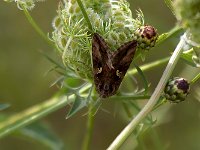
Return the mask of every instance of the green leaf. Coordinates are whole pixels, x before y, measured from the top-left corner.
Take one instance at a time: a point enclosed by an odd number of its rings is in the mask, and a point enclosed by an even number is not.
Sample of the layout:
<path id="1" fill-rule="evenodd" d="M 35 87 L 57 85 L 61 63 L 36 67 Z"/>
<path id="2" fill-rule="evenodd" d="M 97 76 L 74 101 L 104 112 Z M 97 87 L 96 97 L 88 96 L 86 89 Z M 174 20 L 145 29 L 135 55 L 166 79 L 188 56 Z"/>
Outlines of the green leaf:
<path id="1" fill-rule="evenodd" d="M 196 65 L 193 60 L 192 58 L 193 54 L 193 48 L 189 50 L 182 53 L 181 57 L 185 62 L 193 67 L 196 67 Z"/>
<path id="2" fill-rule="evenodd" d="M 4 103 L 6 104 L 0 104 L 0 111 L 1 111 L 8 108 L 9 106 L 10 108 L 10 104 Z"/>
<path id="3" fill-rule="evenodd" d="M 41 123 L 35 123 L 33 124 L 32 124 L 19 130 L 18 133 L 24 136 L 26 136 L 35 140 L 47 146 L 52 150 L 64 150 L 64 145 L 63 143 L 52 130 L 47 124 Z"/>
<path id="4" fill-rule="evenodd" d="M 63 82 L 65 78 L 64 76 L 60 76 L 60 77 L 56 79 L 53 83 L 51 83 L 50 87 L 51 87 L 57 84 L 60 85 L 62 82 L 63 84 Z"/>
<path id="5" fill-rule="evenodd" d="M 82 97 L 81 98 L 78 94 L 77 96 L 76 94 L 74 102 L 72 107 L 68 113 L 66 119 L 70 118 L 71 117 L 79 111 L 86 106 L 87 106 L 86 99 Z"/>
<path id="6" fill-rule="evenodd" d="M 145 94 L 145 96 L 148 92 L 148 82 L 143 72 L 140 68 L 139 66 L 138 66 L 134 63 L 133 63 L 138 72 L 138 73 L 142 79 L 143 81 L 145 92 L 144 90 Z"/>

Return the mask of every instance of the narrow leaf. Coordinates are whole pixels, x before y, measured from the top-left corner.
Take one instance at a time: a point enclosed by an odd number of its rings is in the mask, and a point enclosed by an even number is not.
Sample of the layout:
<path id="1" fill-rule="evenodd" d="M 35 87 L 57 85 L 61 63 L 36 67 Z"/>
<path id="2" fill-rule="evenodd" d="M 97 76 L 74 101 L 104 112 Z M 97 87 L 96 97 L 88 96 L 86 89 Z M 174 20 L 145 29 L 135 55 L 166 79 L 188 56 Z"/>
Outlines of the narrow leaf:
<path id="1" fill-rule="evenodd" d="M 86 101 L 86 99 L 77 95 L 76 94 L 74 102 L 72 107 L 67 115 L 66 119 L 70 118 L 71 117 L 79 111 L 86 106 L 87 106 Z"/>
<path id="2" fill-rule="evenodd" d="M 193 48 L 189 50 L 184 52 L 181 54 L 181 58 L 189 65 L 193 67 L 196 67 L 196 65 L 193 60 L 192 58 L 193 54 Z"/>
<path id="3" fill-rule="evenodd" d="M 148 82 L 143 72 L 140 68 L 139 66 L 138 66 L 134 63 L 133 63 L 137 70 L 139 75 L 140 75 L 141 79 L 142 78 L 145 90 L 144 93 L 145 91 L 145 96 L 148 92 Z"/>

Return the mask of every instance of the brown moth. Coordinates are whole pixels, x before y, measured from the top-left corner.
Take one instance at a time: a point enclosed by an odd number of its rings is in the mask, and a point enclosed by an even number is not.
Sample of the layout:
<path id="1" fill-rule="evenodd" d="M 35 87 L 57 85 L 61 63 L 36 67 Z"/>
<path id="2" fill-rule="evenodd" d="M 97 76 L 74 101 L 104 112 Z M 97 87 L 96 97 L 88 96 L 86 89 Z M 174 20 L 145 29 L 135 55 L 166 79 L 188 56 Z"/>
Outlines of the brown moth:
<path id="1" fill-rule="evenodd" d="M 121 46 L 114 52 L 110 51 L 109 47 L 105 41 L 99 34 L 95 33 L 94 33 L 92 41 L 92 52 L 93 68 L 93 72 L 95 87 L 101 98 L 105 98 L 114 95 L 117 91 L 129 67 L 131 63 L 135 53 L 137 45 L 137 41 L 134 40 L 126 43 Z"/>

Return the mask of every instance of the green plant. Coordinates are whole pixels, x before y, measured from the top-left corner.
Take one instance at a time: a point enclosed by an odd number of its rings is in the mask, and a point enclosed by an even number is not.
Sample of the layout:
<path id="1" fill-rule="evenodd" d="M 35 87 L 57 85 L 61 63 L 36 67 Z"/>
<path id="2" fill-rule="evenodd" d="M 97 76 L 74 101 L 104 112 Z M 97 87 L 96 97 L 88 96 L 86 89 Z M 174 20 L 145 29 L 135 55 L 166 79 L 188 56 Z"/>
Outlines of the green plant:
<path id="1" fill-rule="evenodd" d="M 198 0 L 190 2 L 178 0 L 173 4 L 170 0 L 166 0 L 166 3 L 175 15 L 183 23 L 176 26 L 168 32 L 162 34 L 157 38 L 157 33 L 149 43 L 148 38 L 140 38 L 140 32 L 146 27 L 143 14 L 141 10 L 137 10 L 137 18 L 133 19 L 131 11 L 128 2 L 124 0 L 114 1 L 105 0 L 101 1 L 95 0 L 93 1 L 89 0 L 82 2 L 79 0 L 74 0 L 64 1 L 60 3 L 57 11 L 58 15 L 53 19 L 53 29 L 52 36 L 46 36 L 31 16 L 28 10 L 33 9 L 36 1 L 32 0 L 27 1 L 17 0 L 16 2 L 19 9 L 23 10 L 27 18 L 36 31 L 56 50 L 62 59 L 63 64 L 60 64 L 44 53 L 45 57 L 55 65 L 53 70 L 60 74 L 59 78 L 54 84 L 60 85 L 60 89 L 55 96 L 43 103 L 30 108 L 19 114 L 10 116 L 0 123 L 0 136 L 2 137 L 39 119 L 69 104 L 73 104 L 67 115 L 68 119 L 84 108 L 88 108 L 87 117 L 88 115 L 87 129 L 82 148 L 86 150 L 89 146 L 92 136 L 92 131 L 95 115 L 103 101 L 98 96 L 94 89 L 92 73 L 91 52 L 91 47 L 92 33 L 97 32 L 103 36 L 112 50 L 116 49 L 122 44 L 133 39 L 138 40 L 138 48 L 137 53 L 134 59 L 134 67 L 130 68 L 125 79 L 131 80 L 137 88 L 137 84 L 132 80 L 131 76 L 138 73 L 142 80 L 143 88 L 129 93 L 125 93 L 119 90 L 118 94 L 107 99 L 119 100 L 125 102 L 123 106 L 129 118 L 136 114 L 130 111 L 134 107 L 139 113 L 125 128 L 108 148 L 110 150 L 118 149 L 130 135 L 134 131 L 139 131 L 135 134 L 138 136 L 148 128 L 151 128 L 155 123 L 150 114 L 150 112 L 166 103 L 165 97 L 162 95 L 165 87 L 175 67 L 177 62 L 180 58 L 184 59 L 187 63 L 193 66 L 199 66 L 199 38 L 196 31 L 200 31 L 198 17 L 199 8 L 192 9 L 199 4 Z M 135 61 L 141 58 L 144 62 L 145 57 L 154 45 L 157 46 L 178 32 L 182 34 L 179 42 L 171 58 L 160 59 L 155 62 L 150 63 L 140 67 L 136 65 Z M 169 62 L 154 92 L 150 94 L 149 89 L 150 84 L 147 80 L 144 71 L 167 62 L 169 59 Z M 192 21 L 190 16 L 184 16 L 185 5 L 188 6 L 186 11 L 191 10 L 191 15 L 197 17 Z M 150 99 L 144 107 L 140 107 L 136 100 Z M 194 79 L 190 81 L 191 85 L 199 79 L 200 73 Z M 190 47 L 183 52 L 183 48 L 187 45 Z M 143 128 L 138 125 L 142 120 Z M 179 8 L 174 11 L 174 5 Z M 39 133 L 36 129 L 34 133 Z M 56 149 L 53 145 L 51 149 Z"/>

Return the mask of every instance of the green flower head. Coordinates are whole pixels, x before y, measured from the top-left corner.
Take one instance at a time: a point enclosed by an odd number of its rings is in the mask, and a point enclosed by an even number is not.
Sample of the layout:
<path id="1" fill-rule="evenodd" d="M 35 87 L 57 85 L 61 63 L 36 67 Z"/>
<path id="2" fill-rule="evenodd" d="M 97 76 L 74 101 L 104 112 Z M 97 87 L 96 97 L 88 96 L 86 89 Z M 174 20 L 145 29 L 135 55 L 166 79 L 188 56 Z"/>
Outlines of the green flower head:
<path id="1" fill-rule="evenodd" d="M 133 19 L 131 11 L 129 7 L 129 3 L 125 0 L 86 0 L 82 1 L 83 4 L 92 25 L 93 31 L 91 32 L 78 4 L 76 0 L 64 0 L 60 5 L 58 9 L 58 14 L 53 21 L 53 25 L 54 29 L 53 34 L 53 39 L 62 57 L 64 64 L 74 70 L 75 73 L 82 78 L 87 79 L 92 79 L 92 68 L 91 53 L 92 47 L 91 42 L 92 32 L 96 32 L 100 34 L 104 38 L 111 50 L 115 50 L 121 45 L 136 38 L 135 31 L 144 25 L 144 21 L 142 12 L 140 11 L 137 12 L 137 18 Z"/>

